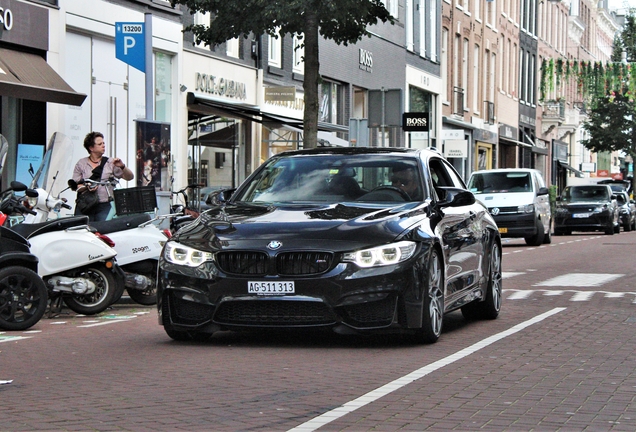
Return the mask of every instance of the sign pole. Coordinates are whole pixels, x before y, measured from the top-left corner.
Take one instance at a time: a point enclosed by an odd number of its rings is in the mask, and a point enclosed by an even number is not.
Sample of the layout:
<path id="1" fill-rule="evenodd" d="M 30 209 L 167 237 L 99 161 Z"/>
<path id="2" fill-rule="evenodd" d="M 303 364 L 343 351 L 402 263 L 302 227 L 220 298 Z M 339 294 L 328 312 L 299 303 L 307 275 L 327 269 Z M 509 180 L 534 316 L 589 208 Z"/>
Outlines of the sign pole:
<path id="1" fill-rule="evenodd" d="M 152 13 L 144 13 L 145 31 L 145 94 L 146 119 L 150 120 L 154 120 L 154 110 L 153 101 L 154 97 L 153 78 L 153 68 L 152 61 L 153 57 L 152 40 Z"/>

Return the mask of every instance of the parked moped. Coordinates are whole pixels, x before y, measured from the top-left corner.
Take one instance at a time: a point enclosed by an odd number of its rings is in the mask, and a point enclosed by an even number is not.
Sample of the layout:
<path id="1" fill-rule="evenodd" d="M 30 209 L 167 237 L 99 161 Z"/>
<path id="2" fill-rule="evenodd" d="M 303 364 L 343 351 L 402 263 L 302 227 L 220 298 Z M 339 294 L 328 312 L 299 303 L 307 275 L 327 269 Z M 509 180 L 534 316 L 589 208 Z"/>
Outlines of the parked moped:
<path id="1" fill-rule="evenodd" d="M 7 330 L 25 330 L 36 324 L 42 317 L 46 310 L 48 302 L 48 293 L 42 278 L 37 274 L 38 260 L 36 256 L 30 253 L 29 244 L 25 238 L 2 226 L 5 222 L 8 215 L 2 211 L 8 202 L 4 199 L 6 194 L 10 194 L 11 190 L 0 193 L 2 200 L 0 204 L 0 329 Z M 14 182 L 10 186 L 20 188 L 20 183 Z"/>
<path id="2" fill-rule="evenodd" d="M 88 226 L 88 216 L 61 218 L 34 224 L 21 223 L 8 228 L 25 238 L 31 245 L 30 252 L 38 258 L 37 274 L 44 280 L 51 303 L 51 311 L 60 311 L 63 302 L 76 313 L 91 315 L 102 312 L 113 303 L 118 285 L 123 284 L 124 274 L 115 261 L 116 251 L 106 243 L 107 238 L 101 239 L 92 232 Z M 25 190 L 26 186 L 18 182 L 12 182 L 13 189 L 3 195 L 1 212 L 8 214 L 23 212 L 33 215 L 34 211 L 27 209 L 12 192 L 16 190 Z"/>

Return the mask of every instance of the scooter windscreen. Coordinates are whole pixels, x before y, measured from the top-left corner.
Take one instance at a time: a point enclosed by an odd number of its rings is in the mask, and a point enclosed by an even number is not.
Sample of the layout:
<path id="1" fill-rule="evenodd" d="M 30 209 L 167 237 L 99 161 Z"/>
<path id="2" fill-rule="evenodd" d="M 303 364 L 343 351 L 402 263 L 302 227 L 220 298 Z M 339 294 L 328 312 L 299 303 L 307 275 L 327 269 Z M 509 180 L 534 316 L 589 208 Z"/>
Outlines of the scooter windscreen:
<path id="1" fill-rule="evenodd" d="M 0 134 L 0 190 L 3 190 L 2 185 L 2 176 L 3 170 L 5 163 L 8 150 L 8 142 L 4 136 Z"/>
<path id="2" fill-rule="evenodd" d="M 58 196 L 60 192 L 67 187 L 67 179 L 72 178 L 74 163 L 73 159 L 68 156 L 73 154 L 72 142 L 67 136 L 59 132 L 55 132 L 52 136 L 47 145 L 45 153 L 41 163 L 34 175 L 30 187 L 32 189 L 42 188 L 54 196 Z"/>

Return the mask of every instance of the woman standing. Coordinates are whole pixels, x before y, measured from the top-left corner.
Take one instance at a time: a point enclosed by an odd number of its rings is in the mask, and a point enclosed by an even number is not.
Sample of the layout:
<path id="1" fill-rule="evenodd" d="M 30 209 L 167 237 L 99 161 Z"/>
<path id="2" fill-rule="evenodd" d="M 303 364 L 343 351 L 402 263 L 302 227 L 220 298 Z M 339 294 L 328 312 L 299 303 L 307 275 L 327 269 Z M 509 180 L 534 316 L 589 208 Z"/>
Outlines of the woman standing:
<path id="1" fill-rule="evenodd" d="M 109 158 L 104 156 L 105 150 L 105 144 L 103 134 L 99 132 L 90 132 L 85 137 L 83 146 L 89 153 L 88 157 L 80 159 L 76 164 L 74 169 L 73 178 L 78 184 L 85 179 L 90 179 L 98 181 L 106 180 L 112 177 L 119 179 L 130 180 L 134 179 L 134 174 L 124 163 L 120 158 Z M 84 184 L 80 184 L 77 191 L 78 197 L 83 193 L 94 191 L 97 195 L 98 203 L 87 211 L 81 212 L 76 204 L 75 215 L 85 215 L 89 216 L 89 221 L 101 221 L 106 220 L 111 208 L 109 200 L 109 192 L 106 188 L 110 188 L 110 195 L 114 194 L 112 186 L 99 186 L 95 188 L 90 188 Z"/>

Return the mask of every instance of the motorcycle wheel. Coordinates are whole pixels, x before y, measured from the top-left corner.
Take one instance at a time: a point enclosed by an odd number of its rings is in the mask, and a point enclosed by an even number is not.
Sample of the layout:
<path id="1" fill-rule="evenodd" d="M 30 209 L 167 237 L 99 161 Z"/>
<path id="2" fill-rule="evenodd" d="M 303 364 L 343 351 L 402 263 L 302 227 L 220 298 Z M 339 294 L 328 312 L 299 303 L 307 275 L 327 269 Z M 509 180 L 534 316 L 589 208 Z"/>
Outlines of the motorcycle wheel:
<path id="1" fill-rule="evenodd" d="M 156 279 L 157 265 L 155 262 L 152 269 L 151 274 L 147 274 L 143 275 L 153 280 L 151 286 L 145 290 L 127 289 L 128 294 L 131 299 L 137 303 L 143 305 L 153 305 L 157 303 L 156 288 Z"/>
<path id="2" fill-rule="evenodd" d="M 48 290 L 39 275 L 28 268 L 17 266 L 12 266 L 0 270 L 0 329 L 7 330 L 25 330 L 36 324 L 42 317 L 46 311 L 48 300 Z"/>
<path id="3" fill-rule="evenodd" d="M 104 311 L 113 303 L 117 288 L 117 284 L 113 273 L 102 264 L 95 264 L 84 268 L 73 271 L 67 275 L 71 277 L 84 277 L 89 279 L 95 283 L 96 287 L 95 291 L 91 294 L 86 294 L 82 295 L 76 294 L 68 294 L 63 297 L 63 301 L 70 309 L 79 314 L 92 315 L 97 314 Z"/>

